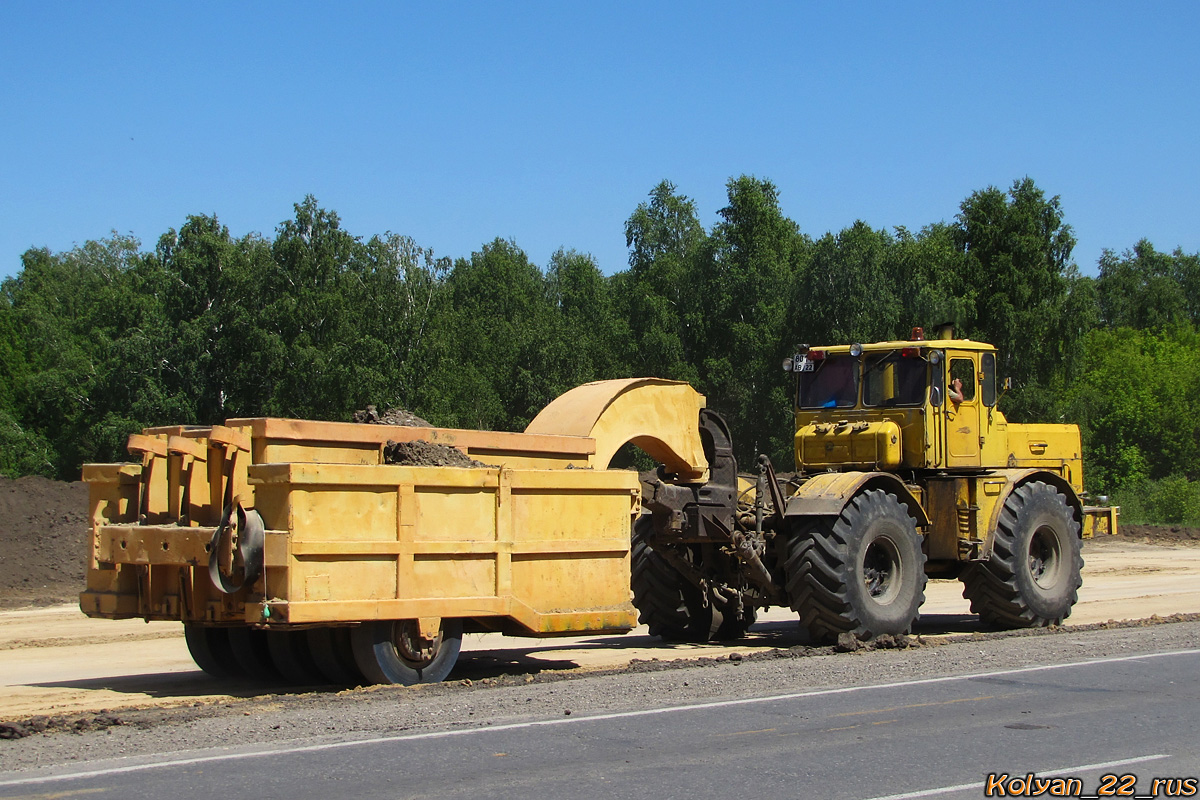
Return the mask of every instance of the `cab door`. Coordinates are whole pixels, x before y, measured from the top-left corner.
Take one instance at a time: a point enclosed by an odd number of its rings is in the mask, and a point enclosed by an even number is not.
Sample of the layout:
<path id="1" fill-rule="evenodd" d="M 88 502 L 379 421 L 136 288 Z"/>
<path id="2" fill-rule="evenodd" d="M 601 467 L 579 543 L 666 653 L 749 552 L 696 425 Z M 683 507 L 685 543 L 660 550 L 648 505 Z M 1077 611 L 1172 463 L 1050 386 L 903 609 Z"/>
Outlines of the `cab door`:
<path id="1" fill-rule="evenodd" d="M 980 440 L 980 406 L 981 402 L 978 377 L 978 354 L 949 351 L 946 365 L 946 399 L 944 410 L 947 467 L 978 467 L 981 463 Z"/>

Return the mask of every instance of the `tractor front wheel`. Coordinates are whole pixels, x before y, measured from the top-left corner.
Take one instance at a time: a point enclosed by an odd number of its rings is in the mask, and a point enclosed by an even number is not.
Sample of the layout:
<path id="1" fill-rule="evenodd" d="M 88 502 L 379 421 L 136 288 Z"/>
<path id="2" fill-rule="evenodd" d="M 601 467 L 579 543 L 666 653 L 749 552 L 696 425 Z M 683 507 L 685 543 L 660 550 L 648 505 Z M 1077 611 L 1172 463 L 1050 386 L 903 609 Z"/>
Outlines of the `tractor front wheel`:
<path id="1" fill-rule="evenodd" d="M 840 633 L 851 633 L 863 640 L 886 634 L 908 633 L 924 600 L 925 558 L 914 520 L 904 505 L 893 495 L 880 490 L 866 490 L 853 498 L 836 518 L 816 518 L 789 537 L 785 559 L 787 590 L 792 608 L 798 612 L 802 623 L 816 640 L 835 640 Z"/>
<path id="2" fill-rule="evenodd" d="M 964 597 L 971 601 L 971 610 L 985 622 L 1003 628 L 1041 627 L 1060 624 L 1070 614 L 1082 582 L 1081 573 L 1083 562 L 1081 554 L 1080 525 L 1062 493 L 1047 483 L 1035 481 L 1016 487 L 1004 503 L 993 539 L 993 547 L 988 561 L 968 563 L 961 576 Z"/>

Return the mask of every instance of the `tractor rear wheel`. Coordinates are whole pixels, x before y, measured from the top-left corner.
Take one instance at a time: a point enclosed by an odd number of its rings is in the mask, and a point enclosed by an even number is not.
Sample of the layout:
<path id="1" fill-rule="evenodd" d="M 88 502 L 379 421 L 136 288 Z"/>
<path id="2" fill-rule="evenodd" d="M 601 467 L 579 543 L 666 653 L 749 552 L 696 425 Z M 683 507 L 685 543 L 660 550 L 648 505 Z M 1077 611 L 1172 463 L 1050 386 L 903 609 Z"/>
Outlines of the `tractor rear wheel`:
<path id="1" fill-rule="evenodd" d="M 718 613 L 714 614 L 712 603 L 705 603 L 701 590 L 691 583 L 647 543 L 653 528 L 651 515 L 642 515 L 633 523 L 631 546 L 631 584 L 634 604 L 639 612 L 639 622 L 648 626 L 650 634 L 670 641 L 704 642 L 716 636 L 725 619 Z"/>
<path id="2" fill-rule="evenodd" d="M 971 610 L 987 623 L 1005 628 L 1041 627 L 1060 624 L 1070 614 L 1082 582 L 1081 573 L 1083 564 L 1078 522 L 1063 493 L 1047 483 L 1034 481 L 1013 489 L 1001 510 L 989 560 L 968 564 L 962 574 L 963 596 L 971 602 Z"/>
<path id="3" fill-rule="evenodd" d="M 815 639 L 826 641 L 848 632 L 863 640 L 886 634 L 908 633 L 924 600 L 925 560 L 915 522 L 904 505 L 893 495 L 880 490 L 866 490 L 853 498 L 837 518 L 817 518 L 788 539 L 785 563 L 787 590 L 792 608 L 799 613 L 801 622 Z"/>

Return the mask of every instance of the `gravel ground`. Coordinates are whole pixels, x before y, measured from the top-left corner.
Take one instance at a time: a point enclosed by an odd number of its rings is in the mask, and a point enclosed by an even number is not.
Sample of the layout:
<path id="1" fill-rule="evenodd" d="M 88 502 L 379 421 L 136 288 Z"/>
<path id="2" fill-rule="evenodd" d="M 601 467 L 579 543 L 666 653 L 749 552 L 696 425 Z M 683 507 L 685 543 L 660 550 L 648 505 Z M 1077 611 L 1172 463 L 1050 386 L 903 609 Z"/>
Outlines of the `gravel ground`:
<path id="1" fill-rule="evenodd" d="M 842 686 L 863 685 L 1200 647 L 1200 617 L 1189 615 L 1180 619 L 1088 626 L 1080 628 L 960 636 L 934 644 L 913 639 L 908 647 L 840 652 L 833 648 L 800 647 L 757 654 L 686 662 L 638 662 L 623 670 L 509 677 L 413 687 L 374 687 L 338 692 L 274 695 L 216 705 L 198 704 L 178 708 L 133 710 L 68 719 L 39 718 L 7 723 L 2 729 L 23 738 L 0 740 L 1 774 L 74 762 L 186 752 L 221 747 L 348 740 L 447 728 L 483 726 L 573 714 L 583 715 Z"/>

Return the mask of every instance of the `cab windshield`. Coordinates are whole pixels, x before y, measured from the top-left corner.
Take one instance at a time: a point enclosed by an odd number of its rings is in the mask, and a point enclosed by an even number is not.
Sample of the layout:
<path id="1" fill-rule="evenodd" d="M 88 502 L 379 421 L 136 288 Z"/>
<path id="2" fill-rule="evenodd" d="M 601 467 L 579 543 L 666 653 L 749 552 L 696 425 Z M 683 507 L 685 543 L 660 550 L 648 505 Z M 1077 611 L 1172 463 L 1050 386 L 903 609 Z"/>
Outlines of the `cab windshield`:
<path id="1" fill-rule="evenodd" d="M 848 356 L 828 356 L 822 359 L 807 361 L 806 366 L 799 374 L 797 402 L 800 408 L 811 409 L 854 407 L 857 403 L 859 379 L 859 359 Z"/>
<path id="2" fill-rule="evenodd" d="M 916 406 L 924 403 L 926 382 L 926 362 L 918 357 L 904 357 L 897 351 L 869 355 L 864 364 L 863 385 L 863 405 L 872 407 Z"/>

